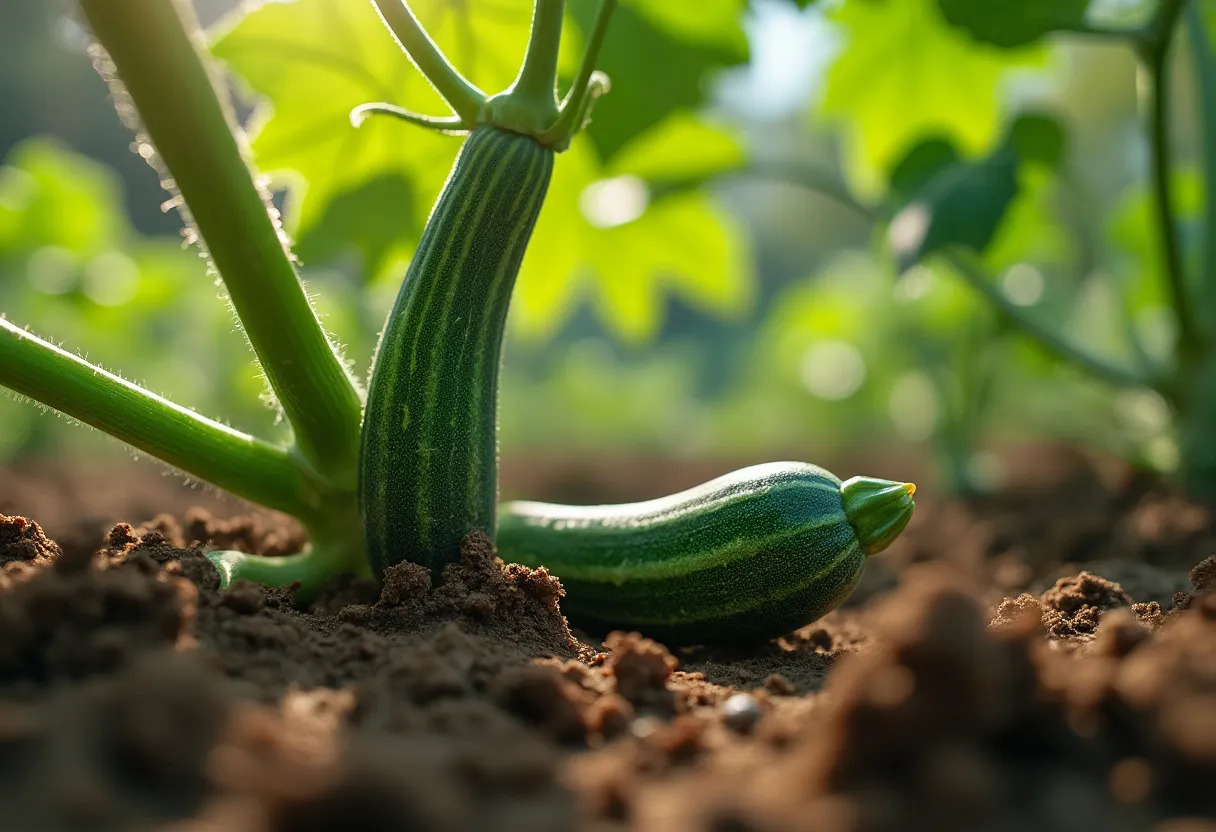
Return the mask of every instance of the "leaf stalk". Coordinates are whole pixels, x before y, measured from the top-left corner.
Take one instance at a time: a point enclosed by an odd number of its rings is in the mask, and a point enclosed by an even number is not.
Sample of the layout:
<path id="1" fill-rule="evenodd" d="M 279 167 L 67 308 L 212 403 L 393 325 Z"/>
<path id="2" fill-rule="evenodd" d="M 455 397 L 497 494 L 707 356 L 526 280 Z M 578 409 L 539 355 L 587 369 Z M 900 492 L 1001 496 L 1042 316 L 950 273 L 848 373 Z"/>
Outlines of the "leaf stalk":
<path id="1" fill-rule="evenodd" d="M 243 138 L 204 61 L 199 27 L 188 4 L 182 0 L 79 0 L 81 8 L 120 76 L 107 78 L 121 110 L 128 98 L 175 188 L 184 199 L 188 213 L 228 291 L 228 295 L 295 436 L 300 453 L 323 477 L 355 486 L 361 410 L 359 392 L 321 326 L 307 298 L 265 193 L 255 184 Z"/>
<path id="2" fill-rule="evenodd" d="M 414 65 L 458 116 L 466 129 L 471 129 L 481 120 L 486 102 L 486 95 L 462 75 L 449 61 L 429 35 L 404 0 L 373 0 L 379 15 Z"/>
<path id="3" fill-rule="evenodd" d="M 304 519 L 317 513 L 321 499 L 316 476 L 298 455 L 209 419 L 154 394 L 44 340 L 0 317 L 0 384 L 91 426 L 194 476 L 254 502 Z"/>

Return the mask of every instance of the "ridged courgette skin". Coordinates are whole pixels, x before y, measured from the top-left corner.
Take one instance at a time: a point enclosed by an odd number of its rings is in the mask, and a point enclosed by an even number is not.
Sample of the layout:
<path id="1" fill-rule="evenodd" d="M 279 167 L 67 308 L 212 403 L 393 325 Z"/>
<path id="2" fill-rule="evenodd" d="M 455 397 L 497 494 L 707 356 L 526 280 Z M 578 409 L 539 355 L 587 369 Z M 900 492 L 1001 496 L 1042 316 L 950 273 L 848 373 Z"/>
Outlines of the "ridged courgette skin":
<path id="1" fill-rule="evenodd" d="M 624 505 L 583 507 L 521 502 L 503 506 L 496 539 L 503 560 L 548 568 L 567 590 L 562 609 L 578 623 L 598 629 L 629 627 L 672 643 L 745 642 L 781 635 L 817 619 L 847 598 L 860 579 L 868 554 L 887 544 L 905 527 L 912 512 L 911 485 L 866 479 L 844 500 L 841 481 L 827 470 L 805 463 L 773 463 L 746 468 L 684 492 L 652 501 Z M 865 517 L 861 538 L 849 515 Z"/>
<path id="2" fill-rule="evenodd" d="M 408 559 L 437 570 L 458 559 L 461 540 L 472 530 L 494 531 L 497 495 L 497 392 L 502 337 L 513 285 L 550 181 L 554 153 L 531 138 L 489 126 L 477 128 L 467 139 L 429 219 L 378 346 L 364 418 L 360 464 L 360 503 L 369 562 L 378 575 L 388 566 Z"/>

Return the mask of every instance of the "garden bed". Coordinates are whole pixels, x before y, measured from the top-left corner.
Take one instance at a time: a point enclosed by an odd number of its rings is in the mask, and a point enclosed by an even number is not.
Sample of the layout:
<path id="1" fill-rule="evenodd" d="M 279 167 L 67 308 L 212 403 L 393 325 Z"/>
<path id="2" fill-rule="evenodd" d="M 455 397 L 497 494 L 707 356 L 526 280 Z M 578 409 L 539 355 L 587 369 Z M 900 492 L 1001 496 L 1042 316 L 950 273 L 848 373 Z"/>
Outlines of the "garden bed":
<path id="1" fill-rule="evenodd" d="M 283 593 L 241 583 L 223 593 L 199 543 L 277 554 L 299 548 L 299 531 L 270 514 L 220 519 L 224 504 L 122 524 L 91 545 L 63 505 L 51 528 L 68 530 L 60 546 L 43 535 L 37 516 L 0 518 L 0 825 L 7 829 L 319 830 L 324 829 L 681 830 L 1212 829 L 1216 803 L 1216 517 L 1164 486 L 1113 463 L 1081 462 L 1040 451 L 1037 480 L 1019 473 L 1000 495 L 972 502 L 937 500 L 921 491 L 913 524 L 901 540 L 875 560 L 847 606 L 786 638 L 751 648 L 674 650 L 636 635 L 571 632 L 560 612 L 560 584 L 544 572 L 502 565 L 485 538 L 472 538 L 438 587 L 419 567 L 393 567 L 381 589 L 348 580 L 302 611 Z M 0 497 L 6 515 L 21 508 L 23 476 L 7 476 Z"/>

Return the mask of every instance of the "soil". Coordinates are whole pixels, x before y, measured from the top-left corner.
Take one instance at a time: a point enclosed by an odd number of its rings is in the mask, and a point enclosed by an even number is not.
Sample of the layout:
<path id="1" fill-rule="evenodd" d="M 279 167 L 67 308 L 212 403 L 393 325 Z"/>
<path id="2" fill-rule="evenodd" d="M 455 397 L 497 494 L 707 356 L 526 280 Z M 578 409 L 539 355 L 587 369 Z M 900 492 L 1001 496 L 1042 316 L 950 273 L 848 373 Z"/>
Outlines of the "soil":
<path id="1" fill-rule="evenodd" d="M 472 536 L 440 582 L 409 564 L 392 569 L 381 586 L 342 580 L 305 610 L 286 593 L 243 583 L 221 592 L 202 546 L 283 554 L 302 543 L 298 527 L 270 513 L 235 515 L 240 506 L 200 492 L 175 494 L 159 478 L 162 515 L 141 511 L 159 489 L 112 472 L 66 492 L 70 477 L 29 470 L 9 472 L 0 487 L 0 829 L 309 832 L 313 830 L 692 830 L 718 832 L 777 830 L 1144 830 L 1190 832 L 1216 827 L 1216 513 L 1116 464 L 1043 452 L 999 494 L 978 501 L 936 500 L 922 488 L 914 521 L 898 544 L 873 559 L 862 585 L 844 607 L 784 638 L 747 648 L 674 650 L 634 632 L 597 636 L 570 630 L 560 612 L 561 585 L 545 571 L 501 564 L 484 536 Z M 139 524 L 88 530 L 120 509 Z"/>

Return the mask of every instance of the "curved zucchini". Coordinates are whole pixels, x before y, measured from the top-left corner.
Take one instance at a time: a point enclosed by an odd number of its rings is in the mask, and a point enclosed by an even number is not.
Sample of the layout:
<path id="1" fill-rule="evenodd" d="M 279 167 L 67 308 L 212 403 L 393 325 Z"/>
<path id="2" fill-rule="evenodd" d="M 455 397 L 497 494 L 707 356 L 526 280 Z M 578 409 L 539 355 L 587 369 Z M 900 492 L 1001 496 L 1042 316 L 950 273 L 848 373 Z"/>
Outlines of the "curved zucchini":
<path id="1" fill-rule="evenodd" d="M 548 568 L 567 589 L 562 609 L 584 625 L 601 629 L 626 627 L 675 643 L 743 642 L 781 635 L 815 620 L 845 600 L 859 581 L 867 556 L 888 546 L 905 528 L 914 509 L 911 484 L 857 477 L 844 483 L 825 469 L 803 463 L 772 463 L 743 469 L 692 489 L 664 498 L 634 504 L 582 507 L 523 502 L 505 505 L 500 516 L 496 542 L 503 560 Z"/>
<path id="2" fill-rule="evenodd" d="M 458 559 L 461 540 L 472 530 L 494 531 L 497 494 L 497 391 L 502 337 L 512 288 L 549 183 L 555 153 L 532 138 L 490 126 L 476 128 L 465 143 L 430 218 L 380 340 L 365 410 L 360 461 L 360 504 L 369 562 L 378 575 L 388 566 L 407 559 L 437 570 Z"/>

